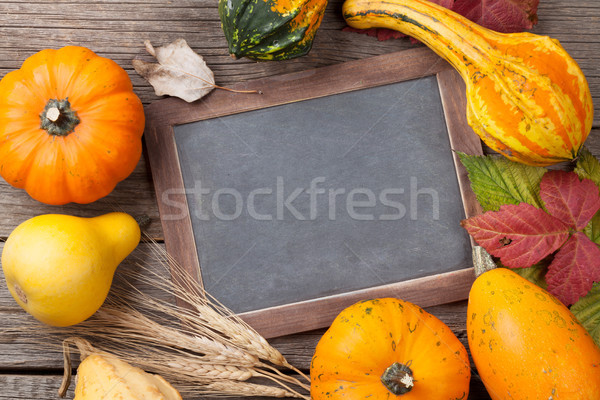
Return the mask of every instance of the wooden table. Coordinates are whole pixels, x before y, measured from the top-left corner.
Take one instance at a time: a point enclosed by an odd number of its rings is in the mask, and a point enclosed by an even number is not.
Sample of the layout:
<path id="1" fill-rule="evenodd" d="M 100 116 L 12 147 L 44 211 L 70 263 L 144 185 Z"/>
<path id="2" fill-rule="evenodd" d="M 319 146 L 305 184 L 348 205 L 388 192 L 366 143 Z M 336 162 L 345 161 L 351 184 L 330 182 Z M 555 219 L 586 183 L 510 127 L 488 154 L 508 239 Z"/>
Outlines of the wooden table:
<path id="1" fill-rule="evenodd" d="M 215 74 L 217 83 L 225 86 L 237 82 L 358 59 L 414 47 L 407 39 L 378 42 L 375 38 L 341 31 L 345 25 L 341 16 L 342 0 L 330 2 L 310 55 L 295 60 L 273 63 L 257 63 L 247 60 L 234 61 L 229 57 L 225 39 L 220 28 L 216 0 L 131 0 L 124 2 L 117 0 L 4 0 L 0 4 L 0 77 L 19 67 L 28 56 L 44 48 L 57 48 L 67 45 L 82 45 L 116 61 L 128 71 L 138 94 L 146 105 L 157 99 L 151 87 L 133 71 L 131 60 L 135 58 L 149 59 L 144 50 L 143 40 L 148 39 L 155 45 L 166 44 L 180 37 L 186 39 L 192 48 L 203 55 Z M 47 206 L 32 200 L 27 194 L 0 181 L 0 236 L 4 240 L 19 223 L 33 216 L 49 212 L 91 216 L 119 209 L 134 215 L 147 214 L 152 222 L 147 232 L 162 246 L 162 233 L 151 176 L 146 162 L 143 158 L 132 175 L 117 186 L 116 190 L 106 198 L 88 205 Z M 595 105 L 594 128 L 586 144 L 595 156 L 600 156 L 600 20 L 600 3 L 596 0 L 540 0 L 539 22 L 532 32 L 556 37 L 579 63 L 589 81 Z M 55 398 L 62 372 L 62 360 L 59 353 L 44 354 L 31 349 L 31 334 L 23 331 L 23 335 L 0 336 L 0 399 L 32 399 Z M 271 340 L 272 344 L 282 351 L 292 364 L 307 370 L 312 353 L 322 331 L 314 331 Z M 466 301 L 427 308 L 446 323 L 466 345 Z M 0 320 L 3 326 L 18 326 L 29 316 L 22 311 L 9 295 L 4 282 L 0 278 Z M 490 399 L 474 369 L 470 399 Z M 143 243 L 135 254 L 141 257 L 151 244 Z"/>

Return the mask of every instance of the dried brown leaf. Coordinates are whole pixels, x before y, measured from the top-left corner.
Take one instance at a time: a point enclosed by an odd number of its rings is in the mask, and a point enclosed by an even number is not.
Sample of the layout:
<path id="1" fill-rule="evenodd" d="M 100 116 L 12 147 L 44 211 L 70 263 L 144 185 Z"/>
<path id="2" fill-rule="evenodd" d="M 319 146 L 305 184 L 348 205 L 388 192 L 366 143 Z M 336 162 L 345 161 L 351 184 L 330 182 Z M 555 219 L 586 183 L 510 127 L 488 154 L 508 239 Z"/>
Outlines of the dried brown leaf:
<path id="1" fill-rule="evenodd" d="M 178 39 L 171 43 L 162 47 L 154 48 L 149 41 L 145 41 L 146 50 L 157 59 L 157 64 L 135 59 L 132 63 L 137 73 L 146 79 L 154 88 L 156 94 L 160 96 L 165 95 L 176 96 L 188 102 L 192 102 L 201 98 L 215 88 L 214 74 L 204 60 L 202 56 L 193 51 L 184 39 Z"/>

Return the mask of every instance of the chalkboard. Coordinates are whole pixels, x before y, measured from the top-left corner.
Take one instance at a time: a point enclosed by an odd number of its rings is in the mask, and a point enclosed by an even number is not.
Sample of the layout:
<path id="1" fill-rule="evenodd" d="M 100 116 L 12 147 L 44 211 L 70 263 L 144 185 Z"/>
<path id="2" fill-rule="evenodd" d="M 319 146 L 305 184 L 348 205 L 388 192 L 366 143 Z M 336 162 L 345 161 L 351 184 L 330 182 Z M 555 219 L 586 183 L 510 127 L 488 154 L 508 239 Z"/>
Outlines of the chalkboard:
<path id="1" fill-rule="evenodd" d="M 479 141 L 464 121 L 464 93 L 458 77 L 446 64 L 427 50 L 411 51 L 242 84 L 243 88 L 258 88 L 263 94 L 236 94 L 215 92 L 192 106 L 170 99 L 152 105 L 151 119 L 146 138 L 168 251 L 191 271 L 200 266 L 198 279 L 209 294 L 240 315 L 267 337 L 325 326 L 344 306 L 366 297 L 397 296 L 425 306 L 466 298 L 473 275 L 471 269 L 471 242 L 459 221 L 479 211 L 452 150 L 482 153 Z"/>

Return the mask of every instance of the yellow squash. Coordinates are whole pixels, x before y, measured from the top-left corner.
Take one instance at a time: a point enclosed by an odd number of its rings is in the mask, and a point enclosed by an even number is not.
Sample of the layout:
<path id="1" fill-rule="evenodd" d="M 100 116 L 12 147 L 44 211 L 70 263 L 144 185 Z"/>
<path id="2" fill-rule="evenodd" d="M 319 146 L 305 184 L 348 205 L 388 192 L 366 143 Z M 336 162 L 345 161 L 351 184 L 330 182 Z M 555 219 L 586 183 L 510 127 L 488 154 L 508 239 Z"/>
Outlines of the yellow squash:
<path id="1" fill-rule="evenodd" d="M 77 381 L 74 400 L 181 400 L 180 393 L 159 375 L 150 374 L 121 360 L 114 356 L 100 353 L 88 355 L 78 367 Z"/>
<path id="2" fill-rule="evenodd" d="M 469 347 L 478 372 L 488 392 L 493 400 L 527 399 L 532 400 L 600 400 L 600 351 L 591 337 L 566 307 L 549 293 L 507 268 L 496 268 L 481 274 L 474 283 L 469 296 L 467 323 Z"/>
<path id="3" fill-rule="evenodd" d="M 575 158 L 591 129 L 593 118 L 593 105 L 587 81 L 577 64 L 557 41 L 551 38 L 528 33 L 501 34 L 482 27 L 450 10 L 424 0 L 346 0 L 343 6 L 343 15 L 350 27 L 362 29 L 380 27 L 393 29 L 419 39 L 447 61 L 459 72 L 466 84 L 467 94 L 467 118 L 470 125 L 488 146 L 512 160 L 531 165 L 545 166 Z"/>
<path id="4" fill-rule="evenodd" d="M 59 397 L 64 397 L 71 383 L 71 377 L 72 366 L 70 350 L 70 344 L 76 345 L 82 361 L 77 370 L 77 381 L 74 400 L 181 400 L 180 394 L 172 385 L 159 375 L 148 373 L 141 369 L 133 366 L 114 355 L 97 349 L 86 340 L 79 337 L 70 337 L 63 341 L 64 369 L 63 381 L 58 391 Z"/>
<path id="5" fill-rule="evenodd" d="M 135 249 L 140 239 L 140 229 L 135 219 L 127 214 L 114 212 L 93 218 L 82 218 L 73 216 L 54 214 L 41 215 L 30 219 L 21 224 L 11 233 L 4 246 L 2 254 L 2 266 L 8 288 L 18 304 L 37 319 L 45 323 L 56 326 L 66 326 L 76 324 L 88 318 L 102 305 L 109 291 L 116 268 L 123 259 Z"/>

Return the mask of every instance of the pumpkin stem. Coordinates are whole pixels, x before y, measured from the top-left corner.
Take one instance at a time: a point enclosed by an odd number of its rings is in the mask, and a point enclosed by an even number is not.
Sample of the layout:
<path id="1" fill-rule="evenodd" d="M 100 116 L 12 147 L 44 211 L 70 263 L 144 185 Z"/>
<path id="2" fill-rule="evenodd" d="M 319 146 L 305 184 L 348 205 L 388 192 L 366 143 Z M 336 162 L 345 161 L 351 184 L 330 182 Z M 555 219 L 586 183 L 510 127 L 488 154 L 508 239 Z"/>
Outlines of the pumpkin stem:
<path id="1" fill-rule="evenodd" d="M 46 116 L 50 121 L 55 122 L 59 119 L 60 115 L 60 111 L 59 109 L 55 107 L 50 107 L 46 113 Z"/>
<path id="2" fill-rule="evenodd" d="M 410 363 L 407 363 L 407 365 L 395 362 L 385 370 L 381 377 L 381 381 L 389 391 L 396 395 L 401 395 L 409 392 L 414 386 L 414 379 L 412 371 L 409 367 Z"/>
<path id="3" fill-rule="evenodd" d="M 40 116 L 41 123 L 40 128 L 46 130 L 50 135 L 57 136 L 66 136 L 70 134 L 80 122 L 76 112 L 72 109 L 67 97 L 67 99 L 62 100 L 52 99 L 48 101 Z"/>

